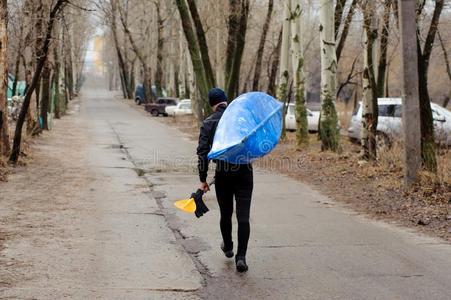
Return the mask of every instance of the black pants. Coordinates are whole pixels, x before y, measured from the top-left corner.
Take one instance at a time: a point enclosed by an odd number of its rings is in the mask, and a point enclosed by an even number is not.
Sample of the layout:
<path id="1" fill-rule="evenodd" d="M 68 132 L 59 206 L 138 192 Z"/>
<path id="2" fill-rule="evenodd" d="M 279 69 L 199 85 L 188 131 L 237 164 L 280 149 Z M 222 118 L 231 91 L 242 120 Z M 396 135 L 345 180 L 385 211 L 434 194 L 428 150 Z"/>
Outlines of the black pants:
<path id="1" fill-rule="evenodd" d="M 250 222 L 249 224 L 251 202 L 253 187 L 253 171 L 251 165 L 243 165 L 232 167 L 226 167 L 218 165 L 216 172 L 215 186 L 216 194 L 221 213 L 220 226 L 225 248 L 229 250 L 232 246 L 232 218 L 234 205 L 233 200 L 235 196 L 236 204 L 236 215 L 238 223 L 238 245 L 237 256 L 245 256 L 247 251 L 248 242 L 250 234 Z"/>

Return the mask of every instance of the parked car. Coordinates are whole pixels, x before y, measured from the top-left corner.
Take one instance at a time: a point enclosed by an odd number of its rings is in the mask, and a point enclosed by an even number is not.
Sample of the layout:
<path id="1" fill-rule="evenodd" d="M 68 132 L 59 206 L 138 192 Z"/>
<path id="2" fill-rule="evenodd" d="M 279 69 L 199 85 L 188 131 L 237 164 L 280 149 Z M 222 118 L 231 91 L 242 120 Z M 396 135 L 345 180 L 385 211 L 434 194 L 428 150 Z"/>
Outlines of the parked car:
<path id="1" fill-rule="evenodd" d="M 312 111 L 308 109 L 307 110 L 308 128 L 310 132 L 317 132 L 319 129 L 319 124 L 320 112 L 318 111 Z M 287 113 L 285 117 L 286 127 L 287 130 L 292 130 L 292 131 L 296 130 L 295 104 L 291 103 L 288 106 L 288 108 Z"/>
<path id="2" fill-rule="evenodd" d="M 184 99 L 183 101 L 182 99 L 178 105 L 175 105 L 170 105 L 165 108 L 166 114 L 169 116 L 175 116 L 175 110 L 176 110 L 178 106 L 179 105 L 182 103 L 187 102 L 191 103 L 191 100 L 189 99 Z"/>
<path id="3" fill-rule="evenodd" d="M 178 104 L 178 99 L 174 98 L 158 98 L 155 103 L 150 103 L 145 105 L 145 110 L 152 114 L 152 116 L 158 116 L 160 115 L 167 116 L 165 109 L 168 106 L 173 106 Z"/>
<path id="4" fill-rule="evenodd" d="M 138 105 L 145 104 L 149 102 L 147 98 L 146 100 L 144 88 L 142 84 L 137 84 L 135 88 L 134 97 L 135 97 L 135 101 Z M 152 88 L 152 93 L 153 97 L 157 97 L 157 90 L 155 85 L 153 85 Z M 166 97 L 166 91 L 163 89 L 162 91 L 163 97 Z"/>
<path id="5" fill-rule="evenodd" d="M 377 130 L 378 132 L 378 137 L 386 142 L 390 142 L 394 139 L 402 137 L 402 98 L 379 98 L 378 103 L 379 113 Z M 442 144 L 451 145 L 451 112 L 444 108 L 434 103 L 431 103 L 431 107 L 433 116 L 435 141 Z M 356 141 L 360 140 L 362 117 L 362 103 L 360 102 L 353 114 L 348 131 L 348 135 L 351 140 Z"/>
<path id="6" fill-rule="evenodd" d="M 143 85 L 139 84 L 137 84 L 135 90 L 135 101 L 138 105 L 145 104 L 146 102 L 145 94 Z"/>
<path id="7" fill-rule="evenodd" d="M 177 106 L 175 110 L 175 115 L 178 116 L 185 115 L 189 115 L 193 114 L 192 109 L 191 102 L 190 100 L 188 101 L 180 102 Z"/>

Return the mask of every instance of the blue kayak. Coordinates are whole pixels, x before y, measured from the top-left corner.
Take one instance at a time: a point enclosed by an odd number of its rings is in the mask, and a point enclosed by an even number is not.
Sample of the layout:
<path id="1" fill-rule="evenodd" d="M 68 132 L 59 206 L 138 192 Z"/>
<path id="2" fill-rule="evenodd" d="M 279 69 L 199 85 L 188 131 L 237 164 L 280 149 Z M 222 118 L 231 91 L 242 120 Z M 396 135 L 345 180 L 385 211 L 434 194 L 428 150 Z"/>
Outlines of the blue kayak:
<path id="1" fill-rule="evenodd" d="M 242 95 L 233 101 L 228 107 L 224 113 L 218 125 L 211 150 L 207 157 L 211 160 L 219 160 L 234 164 L 247 164 L 270 153 L 276 146 L 280 140 L 282 129 L 282 110 L 283 104 L 267 94 L 259 92 L 250 92 Z"/>

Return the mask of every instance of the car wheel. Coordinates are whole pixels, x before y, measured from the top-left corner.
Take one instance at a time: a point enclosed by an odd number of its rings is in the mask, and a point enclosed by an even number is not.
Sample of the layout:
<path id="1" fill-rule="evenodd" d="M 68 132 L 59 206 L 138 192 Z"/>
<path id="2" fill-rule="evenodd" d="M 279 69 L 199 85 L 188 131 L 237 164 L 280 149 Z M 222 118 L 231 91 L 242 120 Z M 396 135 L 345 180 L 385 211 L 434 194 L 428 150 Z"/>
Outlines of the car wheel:
<path id="1" fill-rule="evenodd" d="M 151 115 L 155 117 L 158 117 L 159 115 L 159 114 L 158 110 L 154 109 L 151 111 Z"/>

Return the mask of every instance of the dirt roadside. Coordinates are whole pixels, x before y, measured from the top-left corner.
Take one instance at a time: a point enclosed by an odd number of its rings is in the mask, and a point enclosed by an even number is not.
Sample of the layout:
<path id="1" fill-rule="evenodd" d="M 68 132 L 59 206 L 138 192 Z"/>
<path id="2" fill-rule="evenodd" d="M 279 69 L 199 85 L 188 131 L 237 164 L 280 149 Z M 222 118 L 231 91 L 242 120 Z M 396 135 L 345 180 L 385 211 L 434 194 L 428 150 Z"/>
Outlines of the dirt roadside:
<path id="1" fill-rule="evenodd" d="M 72 246 L 68 238 L 73 227 L 77 225 L 76 218 L 73 214 L 74 205 L 84 207 L 84 203 L 70 203 L 75 197 L 79 198 L 80 188 L 90 182 L 89 174 L 80 162 L 84 161 L 82 148 L 86 141 L 80 125 L 72 116 L 79 108 L 79 102 L 75 100 L 71 104 L 71 109 L 66 117 L 57 121 L 57 125 L 52 132 L 45 132 L 38 137 L 27 140 L 31 149 L 27 153 L 27 157 L 22 159 L 22 165 L 10 170 L 8 177 L 9 182 L 0 182 L 0 202 L 2 206 L 0 213 L 0 250 L 5 249 L 0 256 L 0 288 L 6 288 L 14 285 L 19 282 L 35 279 L 43 274 L 33 274 L 35 268 L 22 257 L 31 256 L 36 263 L 44 263 L 38 253 L 27 253 L 27 245 L 39 246 L 54 242 L 62 243 L 63 249 L 70 249 Z M 13 244 L 24 252 L 9 256 L 8 246 Z"/>
<path id="2" fill-rule="evenodd" d="M 280 144 L 271 154 L 256 164 L 260 167 L 284 174 L 309 184 L 317 190 L 344 204 L 354 210 L 374 218 L 409 227 L 424 233 L 451 241 L 451 150 L 445 149 L 440 151 L 439 160 L 439 176 L 435 177 L 425 173 L 421 174 L 421 180 L 412 190 L 407 192 L 403 190 L 403 172 L 401 159 L 402 151 L 399 147 L 383 150 L 380 156 L 384 158 L 374 164 L 364 162 L 359 159 L 360 145 L 353 144 L 342 136 L 342 144 L 343 150 L 341 154 L 326 152 L 321 152 L 321 147 L 316 134 L 310 134 L 310 145 L 308 149 L 300 151 L 296 149 L 294 133 L 288 133 L 287 139 Z M 189 117 L 178 117 L 176 118 L 158 118 L 161 122 L 174 126 L 194 140 L 197 139 L 198 130 L 194 121 Z"/>

